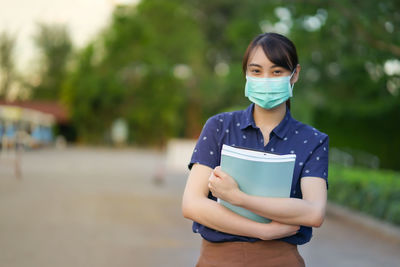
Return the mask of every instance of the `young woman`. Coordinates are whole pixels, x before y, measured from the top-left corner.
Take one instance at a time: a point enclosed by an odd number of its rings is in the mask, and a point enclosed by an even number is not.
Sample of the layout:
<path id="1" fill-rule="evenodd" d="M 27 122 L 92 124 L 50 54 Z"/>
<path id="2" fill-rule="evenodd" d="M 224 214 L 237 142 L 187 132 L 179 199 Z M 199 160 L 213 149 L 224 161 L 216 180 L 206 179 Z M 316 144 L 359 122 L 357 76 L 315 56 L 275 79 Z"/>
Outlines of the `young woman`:
<path id="1" fill-rule="evenodd" d="M 245 110 L 219 114 L 209 118 L 203 129 L 193 153 L 189 166 L 191 170 L 184 193 L 182 207 L 184 217 L 193 220 L 193 231 L 201 234 L 203 239 L 200 257 L 196 266 L 306 266 L 297 249 L 297 245 L 303 244 L 309 241 L 312 235 L 312 227 L 320 227 L 324 219 L 327 194 L 328 152 L 328 136 L 317 130 L 292 118 L 290 111 L 290 99 L 294 85 L 299 77 L 300 69 L 296 49 L 292 42 L 284 36 L 274 33 L 265 33 L 258 36 L 249 44 L 243 59 L 243 71 L 246 76 L 245 96 L 253 103 Z M 242 147 L 280 154 L 295 153 L 296 159 L 290 198 L 273 198 L 252 196 L 240 191 L 234 179 L 219 168 L 222 144 Z M 252 221 L 233 212 L 216 202 L 216 198 L 220 198 L 234 205 L 242 207 L 272 220 L 268 225 Z"/>

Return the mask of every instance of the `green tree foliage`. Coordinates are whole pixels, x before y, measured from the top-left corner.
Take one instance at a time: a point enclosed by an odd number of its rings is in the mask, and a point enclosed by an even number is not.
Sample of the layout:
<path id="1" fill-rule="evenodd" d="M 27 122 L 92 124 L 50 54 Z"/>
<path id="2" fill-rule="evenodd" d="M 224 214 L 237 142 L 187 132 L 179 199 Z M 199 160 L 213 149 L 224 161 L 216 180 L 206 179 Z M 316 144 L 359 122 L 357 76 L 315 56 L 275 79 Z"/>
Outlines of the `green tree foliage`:
<path id="1" fill-rule="evenodd" d="M 16 77 L 15 68 L 15 38 L 6 32 L 2 32 L 0 35 L 0 97 L 5 97 L 7 94 L 13 81 L 14 81 Z"/>
<path id="2" fill-rule="evenodd" d="M 357 149 L 369 152 L 379 156 L 382 167 L 399 168 L 398 159 L 394 152 L 400 145 L 400 128 L 397 122 L 400 118 L 400 63 L 398 59 L 400 55 L 400 33 L 396 28 L 400 23 L 400 5 L 398 1 L 353 1 L 341 0 L 321 3 L 317 1 L 304 1 L 303 8 L 295 5 L 289 6 L 297 22 L 293 24 L 291 35 L 298 46 L 303 69 L 301 82 L 298 87 L 298 91 L 302 91 L 301 97 L 295 100 L 296 109 L 303 105 L 303 101 L 310 106 L 310 122 L 330 134 L 331 138 L 331 146 Z M 387 65 L 397 59 L 397 72 L 391 72 Z"/>
<path id="3" fill-rule="evenodd" d="M 77 126 L 79 136 L 85 141 L 92 140 L 102 141 L 115 117 L 123 117 L 130 123 L 130 139 L 137 144 L 163 144 L 168 137 L 184 135 L 185 127 L 192 130 L 185 134 L 190 135 L 199 131 L 200 110 L 196 109 L 200 104 L 198 95 L 204 78 L 208 75 L 203 62 L 204 43 L 199 28 L 189 11 L 178 1 L 143 1 L 138 7 L 121 7 L 115 10 L 111 24 L 98 39 L 92 43 L 81 53 L 76 67 L 65 84 L 64 91 L 64 99 L 70 104 L 72 116 Z"/>
<path id="4" fill-rule="evenodd" d="M 34 41 L 40 55 L 40 59 L 39 59 L 41 68 L 39 71 L 39 84 L 34 86 L 33 87 L 33 97 L 37 99 L 58 99 L 60 96 L 61 86 L 65 78 L 67 65 L 69 57 L 72 51 L 72 42 L 68 31 L 65 25 L 53 24 L 55 25 L 38 24 L 38 29 L 34 37 Z"/>
<path id="5" fill-rule="evenodd" d="M 132 141 L 138 144 L 164 143 L 167 138 L 173 136 L 193 137 L 198 134 L 206 118 L 218 112 L 250 104 L 243 94 L 245 81 L 241 69 L 241 59 L 248 44 L 255 35 L 268 31 L 283 33 L 296 43 L 302 69 L 299 82 L 295 85 L 292 112 L 295 117 L 328 133 L 331 138 L 331 146 L 363 150 L 379 156 L 383 167 L 399 168 L 395 148 L 400 146 L 399 106 L 400 72 L 399 68 L 400 42 L 400 4 L 397 0 L 374 1 L 350 1 L 346 0 L 330 1 L 306 0 L 300 1 L 178 0 L 142 0 L 136 7 L 120 7 L 115 10 L 111 24 L 102 34 L 80 53 L 64 87 L 64 97 L 69 104 L 74 121 L 83 140 L 92 140 L 96 135 L 100 142 L 115 117 L 123 117 L 129 122 Z"/>

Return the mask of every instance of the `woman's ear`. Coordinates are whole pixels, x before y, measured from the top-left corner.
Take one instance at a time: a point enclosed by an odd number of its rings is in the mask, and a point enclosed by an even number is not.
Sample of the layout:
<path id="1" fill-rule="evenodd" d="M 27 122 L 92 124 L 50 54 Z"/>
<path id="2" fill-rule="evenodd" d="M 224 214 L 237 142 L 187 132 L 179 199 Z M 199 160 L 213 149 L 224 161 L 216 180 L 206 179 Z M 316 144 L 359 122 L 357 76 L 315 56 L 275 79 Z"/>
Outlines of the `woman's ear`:
<path id="1" fill-rule="evenodd" d="M 291 82 L 292 84 L 296 83 L 299 77 L 299 75 L 301 68 L 300 64 L 297 64 L 295 72 L 293 75 L 292 79 L 291 77 Z"/>

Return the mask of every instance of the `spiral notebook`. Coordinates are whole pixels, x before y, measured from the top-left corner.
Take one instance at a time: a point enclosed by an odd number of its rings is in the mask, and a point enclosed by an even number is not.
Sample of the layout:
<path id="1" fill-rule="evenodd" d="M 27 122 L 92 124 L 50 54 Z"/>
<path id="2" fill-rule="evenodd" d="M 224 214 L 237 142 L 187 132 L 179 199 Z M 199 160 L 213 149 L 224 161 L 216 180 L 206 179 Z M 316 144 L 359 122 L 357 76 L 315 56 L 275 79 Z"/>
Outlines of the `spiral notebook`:
<path id="1" fill-rule="evenodd" d="M 292 154 L 281 155 L 275 154 L 243 148 L 229 146 L 224 144 L 221 153 L 221 169 L 233 177 L 239 186 L 240 190 L 250 195 L 268 197 L 290 197 L 294 167 L 296 155 Z M 260 216 L 248 210 L 231 204 L 219 198 L 218 202 L 236 213 L 255 221 L 263 223 L 270 223 L 270 219 Z"/>

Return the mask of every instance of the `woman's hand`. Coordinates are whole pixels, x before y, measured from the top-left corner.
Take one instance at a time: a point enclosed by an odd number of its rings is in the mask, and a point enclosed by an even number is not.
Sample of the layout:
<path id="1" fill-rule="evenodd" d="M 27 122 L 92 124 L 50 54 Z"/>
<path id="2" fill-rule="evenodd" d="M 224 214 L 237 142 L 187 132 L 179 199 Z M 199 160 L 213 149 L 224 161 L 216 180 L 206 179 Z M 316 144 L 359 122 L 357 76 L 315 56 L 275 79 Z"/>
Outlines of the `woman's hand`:
<path id="1" fill-rule="evenodd" d="M 226 173 L 221 170 L 220 166 L 217 166 L 210 175 L 209 180 L 208 186 L 210 190 L 214 196 L 235 205 L 239 204 L 241 194 L 244 194 L 239 188 L 235 180 L 230 176 Z"/>
<path id="2" fill-rule="evenodd" d="M 300 230 L 300 226 L 299 226 L 284 224 L 274 221 L 273 221 L 268 224 L 264 225 L 265 230 L 263 230 L 260 237 L 259 238 L 263 240 L 272 240 L 286 237 L 294 235 Z"/>

